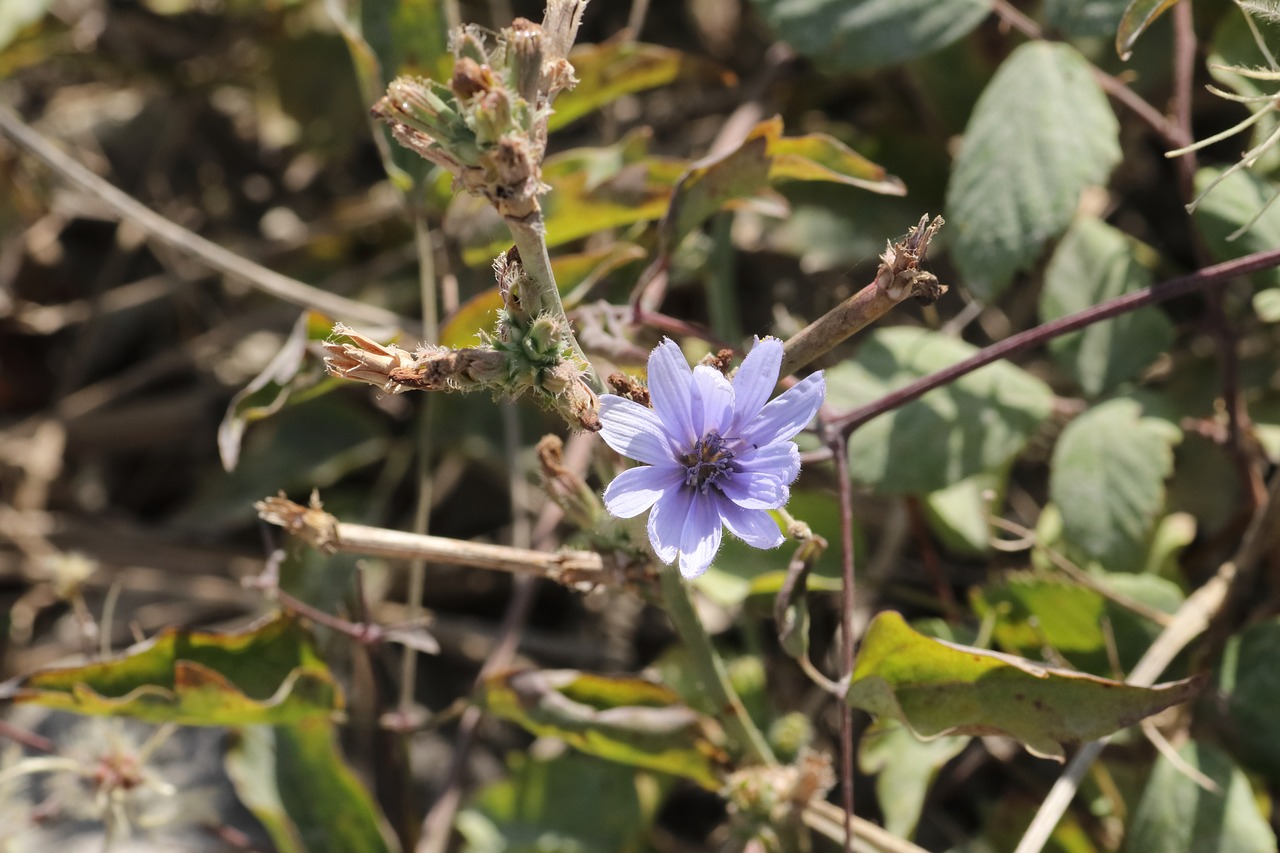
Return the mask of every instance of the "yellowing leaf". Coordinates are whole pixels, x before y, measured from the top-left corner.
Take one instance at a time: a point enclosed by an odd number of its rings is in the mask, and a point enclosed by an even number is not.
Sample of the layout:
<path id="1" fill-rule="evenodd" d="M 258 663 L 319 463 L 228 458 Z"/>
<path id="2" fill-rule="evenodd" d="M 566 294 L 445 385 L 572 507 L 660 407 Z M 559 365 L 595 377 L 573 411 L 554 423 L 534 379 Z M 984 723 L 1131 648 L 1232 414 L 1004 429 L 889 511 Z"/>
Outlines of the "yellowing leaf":
<path id="1" fill-rule="evenodd" d="M 1201 687 L 1202 679 L 1189 679 L 1145 689 L 1068 670 L 1050 668 L 1020 658 L 929 638 L 911 629 L 899 613 L 883 612 L 875 618 L 867 630 L 846 699 L 849 705 L 879 716 L 900 719 L 919 735 L 926 738 L 947 734 L 1002 735 L 1018 738 L 1034 755 L 1062 758 L 1064 745 L 1097 739 L 1192 697 Z"/>
<path id="2" fill-rule="evenodd" d="M 43 669 L 0 685 L 0 698 L 85 714 L 125 716 L 151 722 L 172 722 L 187 725 L 238 725 L 293 722 L 316 716 L 326 716 L 344 707 L 340 688 L 313 648 L 309 633 L 294 618 L 277 615 L 245 631 L 231 633 L 167 630 L 117 657 L 80 666 Z"/>

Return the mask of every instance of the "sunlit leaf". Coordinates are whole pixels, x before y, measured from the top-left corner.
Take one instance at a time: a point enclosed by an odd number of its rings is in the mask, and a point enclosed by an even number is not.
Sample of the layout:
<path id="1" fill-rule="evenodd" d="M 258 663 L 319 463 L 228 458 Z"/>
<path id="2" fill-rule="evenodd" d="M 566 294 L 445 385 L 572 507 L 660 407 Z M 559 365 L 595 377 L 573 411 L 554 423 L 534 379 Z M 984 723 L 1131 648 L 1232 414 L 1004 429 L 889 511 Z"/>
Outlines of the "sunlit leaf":
<path id="1" fill-rule="evenodd" d="M 479 702 L 483 708 L 537 735 L 555 737 L 584 752 L 616 762 L 686 777 L 712 790 L 720 785 L 720 769 L 725 757 L 711 739 L 714 723 L 681 703 L 677 695 L 665 687 L 633 678 L 613 678 L 572 671 L 543 671 L 529 670 L 495 674 L 486 680 Z"/>
<path id="2" fill-rule="evenodd" d="M 44 15 L 50 4 L 51 0 L 6 0 L 0 7 L 0 51 L 11 43 L 21 30 L 40 19 Z"/>
<path id="3" fill-rule="evenodd" d="M 927 738 L 945 734 L 1004 735 L 1018 739 L 1035 755 L 1061 758 L 1064 745 L 1097 739 L 1192 697 L 1202 685 L 1193 678 L 1145 689 L 1072 671 L 1045 667 L 1024 659 L 925 637 L 911 629 L 899 613 L 883 611 L 874 618 L 864 637 L 847 696 L 848 704 L 882 717 L 902 720 L 918 735 Z"/>
<path id="4" fill-rule="evenodd" d="M 1176 4 L 1179 0 L 1132 0 L 1122 15 L 1116 34 L 1115 45 L 1117 53 L 1122 59 L 1128 59 L 1139 36 L 1161 15 Z"/>
<path id="5" fill-rule="evenodd" d="M 1040 305 L 1040 318 L 1048 322 L 1150 285 L 1152 279 L 1151 266 L 1158 260 L 1152 250 L 1097 219 L 1082 218 L 1074 222 L 1054 252 L 1046 270 Z M 1132 378 L 1169 348 L 1173 339 L 1173 325 L 1159 309 L 1148 306 L 1051 341 L 1050 352 L 1069 370 L 1089 396 L 1097 396 Z"/>
<path id="6" fill-rule="evenodd" d="M 1015 273 L 1035 262 L 1045 243 L 1069 226 L 1084 188 L 1104 183 L 1121 156 L 1116 117 L 1093 76 L 1091 65 L 1073 48 L 1062 43 L 1033 42 L 1020 46 L 1005 60 L 980 97 L 969 120 L 951 176 L 946 201 L 949 246 L 966 284 L 980 299 L 994 299 L 1004 291 Z"/>
<path id="7" fill-rule="evenodd" d="M 1164 481 L 1173 469 L 1172 447 L 1180 438 L 1180 431 L 1167 421 L 1144 416 L 1138 403 L 1125 399 L 1115 399 L 1091 408 L 1067 425 L 1060 437 L 1052 458 L 1049 487 L 1050 498 L 1062 513 L 1064 537 L 1067 543 L 1111 571 L 1136 570 L 1143 566 L 1147 540 L 1166 499 Z"/>
<path id="8" fill-rule="evenodd" d="M 311 720 L 292 725 L 250 726 L 237 731 L 224 765 L 241 801 L 261 821 L 280 853 L 346 853 L 352 851 L 391 853 L 399 849 L 371 797 L 344 760 L 338 748 L 335 726 L 327 720 Z"/>
<path id="9" fill-rule="evenodd" d="M 243 434 L 249 424 L 270 416 L 281 410 L 299 388 L 298 383 L 314 392 L 321 381 L 329 387 L 336 387 L 336 383 L 319 380 L 315 377 L 299 377 L 299 371 L 303 365 L 308 343 L 325 340 L 329 335 L 333 325 L 332 319 L 311 310 L 301 315 L 280 349 L 258 376 L 233 397 L 218 430 L 218 447 L 224 468 L 229 471 L 234 470 L 238 462 Z"/>
<path id="10" fill-rule="evenodd" d="M 651 778 L 638 777 L 634 769 L 571 752 L 548 760 L 520 754 L 509 755 L 510 777 L 486 786 L 458 817 L 456 826 L 466 842 L 465 853 L 543 853 L 554 850 L 608 851 L 631 853 L 644 849 L 642 842 L 656 812 L 662 787 Z M 566 808 L 566 804 L 591 802 L 591 809 Z"/>
<path id="11" fill-rule="evenodd" d="M 867 69 L 900 62 L 938 49 L 964 36 L 990 13 L 993 0 L 863 0 L 853 3 L 842 0 L 754 0 L 754 4 L 769 25 L 799 52 L 822 61 L 823 66 L 838 70 Z"/>
<path id="12" fill-rule="evenodd" d="M 1163 755 L 1158 758 L 1126 832 L 1126 849 L 1132 851 L 1231 851 L 1235 853 L 1276 853 L 1276 834 L 1260 812 L 1247 778 L 1228 756 L 1208 744 L 1194 741 L 1184 745 L 1178 752 L 1185 765 L 1176 764 Z M 1186 772 L 1187 766 L 1207 777 L 1218 787 L 1218 791 L 1206 790 Z"/>
<path id="13" fill-rule="evenodd" d="M 1247 765 L 1273 778 L 1280 776 L 1280 721 L 1275 712 L 1280 705 L 1280 667 L 1276 667 L 1280 652 L 1280 620 L 1273 619 L 1246 628 L 1229 640 L 1217 672 L 1217 687 L 1225 698 L 1226 713 L 1224 733 L 1228 742 Z"/>
<path id="14" fill-rule="evenodd" d="M 316 654 L 307 631 L 293 618 L 278 615 L 247 630 L 231 633 L 167 630 L 115 658 L 78 666 L 41 669 L 0 686 L 0 697 L 84 714 L 126 716 L 150 722 L 172 722 L 187 725 L 245 725 L 294 722 L 311 717 L 327 717 L 344 706 L 341 691 L 326 665 Z"/>
<path id="15" fill-rule="evenodd" d="M 1053 395 L 1044 383 L 1010 363 L 998 361 L 863 425 L 849 439 L 850 472 L 854 479 L 887 494 L 925 494 L 943 489 L 978 473 L 998 470 L 1016 455 L 1052 409 Z M 891 327 L 870 332 L 853 360 L 841 363 L 827 372 L 828 404 L 840 410 L 866 404 L 916 379 L 963 360 L 976 350 L 971 345 L 943 334 L 917 328 Z"/>
<path id="16" fill-rule="evenodd" d="M 600 44 L 576 46 L 568 56 L 578 80 L 577 86 L 557 96 L 548 125 L 550 130 L 556 130 L 626 95 L 664 86 L 678 81 L 729 86 L 735 83 L 735 76 L 722 66 L 700 57 L 667 47 L 619 39 Z"/>

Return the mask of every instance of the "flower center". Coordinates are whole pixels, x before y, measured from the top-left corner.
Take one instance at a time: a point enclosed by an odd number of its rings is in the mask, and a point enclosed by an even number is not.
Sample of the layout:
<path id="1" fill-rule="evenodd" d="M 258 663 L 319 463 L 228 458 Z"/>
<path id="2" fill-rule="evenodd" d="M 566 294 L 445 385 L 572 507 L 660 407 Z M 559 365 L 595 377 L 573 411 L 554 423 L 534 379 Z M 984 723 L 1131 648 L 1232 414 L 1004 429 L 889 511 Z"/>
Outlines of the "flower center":
<path id="1" fill-rule="evenodd" d="M 710 485 L 721 477 L 728 478 L 732 473 L 729 466 L 734 454 L 725 447 L 725 440 L 717 433 L 713 431 L 697 441 L 692 451 L 681 459 L 687 467 L 685 484 L 696 488 L 704 494 Z"/>

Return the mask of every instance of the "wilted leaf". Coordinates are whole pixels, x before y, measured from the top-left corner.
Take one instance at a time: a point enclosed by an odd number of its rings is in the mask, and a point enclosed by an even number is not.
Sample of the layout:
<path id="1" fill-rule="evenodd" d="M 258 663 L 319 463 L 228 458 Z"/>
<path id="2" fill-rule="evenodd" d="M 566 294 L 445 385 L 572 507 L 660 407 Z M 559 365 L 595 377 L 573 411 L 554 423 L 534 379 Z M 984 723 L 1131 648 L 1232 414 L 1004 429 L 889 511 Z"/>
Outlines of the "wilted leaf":
<path id="1" fill-rule="evenodd" d="M 1133 0 L 1124 11 L 1117 29 L 1115 43 L 1117 54 L 1123 59 L 1128 59 L 1139 36 L 1161 15 L 1176 4 L 1179 0 Z"/>
<path id="2" fill-rule="evenodd" d="M 339 751 L 334 725 L 326 720 L 311 720 L 288 726 L 252 726 L 239 730 L 224 763 L 240 800 L 261 821 L 280 853 L 392 853 L 397 849 L 372 798 L 348 766 Z"/>
<path id="3" fill-rule="evenodd" d="M 858 750 L 859 765 L 864 773 L 878 775 L 875 783 L 878 803 L 885 818 L 885 828 L 894 835 L 904 838 L 911 837 L 920 818 L 929 788 L 944 764 L 961 753 L 970 741 L 969 737 L 943 736 L 924 742 L 897 720 L 882 719 L 873 724 L 864 734 Z"/>
<path id="4" fill-rule="evenodd" d="M 1118 140 L 1118 123 L 1086 60 L 1070 45 L 1035 41 L 1018 47 L 1003 63 L 979 99 L 970 118 L 952 172 L 946 199 L 949 245 L 966 284 L 978 297 L 989 300 L 1001 295 L 1015 273 L 1035 261 L 1045 243 L 1069 226 L 1084 188 L 1104 183 L 1121 156 Z"/>
<path id="5" fill-rule="evenodd" d="M 1205 743 L 1189 742 L 1178 751 L 1185 763 L 1216 783 L 1218 791 L 1205 790 L 1179 766 L 1162 755 L 1157 760 L 1127 831 L 1125 849 L 1129 851 L 1188 851 L 1192 853 L 1223 851 L 1234 853 L 1274 853 L 1277 849 L 1275 834 L 1259 810 L 1247 778 L 1228 756 Z"/>
<path id="6" fill-rule="evenodd" d="M 300 316 L 283 345 L 259 375 L 233 397 L 218 430 L 218 446 L 223 466 L 228 471 L 234 470 L 238 463 L 243 434 L 248 425 L 276 413 L 286 405 L 294 392 L 299 370 L 304 362 L 307 344 L 314 341 L 321 341 L 328 337 L 333 326 L 333 320 L 312 310 Z M 313 376 L 305 382 L 314 388 L 317 383 Z M 328 382 L 329 387 L 336 387 L 336 382 Z"/>
<path id="7" fill-rule="evenodd" d="M 976 474 L 999 469 L 1016 456 L 1052 408 L 1052 393 L 1045 384 L 1010 363 L 998 361 L 860 427 L 848 440 L 851 477 L 886 494 L 924 494 L 937 491 Z M 828 404 L 835 408 L 851 408 L 871 402 L 916 379 L 956 363 L 976 351 L 971 345 L 940 333 L 909 327 L 891 327 L 871 332 L 853 360 L 841 363 L 827 372 Z"/>
<path id="8" fill-rule="evenodd" d="M 799 52 L 822 61 L 823 66 L 838 70 L 867 69 L 900 62 L 938 49 L 964 36 L 989 14 L 992 0 L 863 0 L 853 3 L 842 0 L 753 0 L 766 22 Z"/>
<path id="9" fill-rule="evenodd" d="M 543 853 L 554 850 L 611 851 L 630 853 L 643 849 L 642 841 L 659 805 L 660 787 L 641 783 L 634 769 L 570 751 L 550 760 L 514 753 L 509 758 L 511 776 L 485 787 L 458 817 L 456 826 L 466 841 L 465 853 Z M 566 808 L 570 803 L 592 803 L 591 808 Z"/>
<path id="10" fill-rule="evenodd" d="M 882 717 L 902 720 L 917 734 L 926 738 L 944 734 L 1005 735 L 1018 739 L 1035 755 L 1061 758 L 1064 745 L 1097 739 L 1194 696 L 1201 682 L 1189 679 L 1145 689 L 1072 671 L 1046 667 L 1016 657 L 933 639 L 913 631 L 898 612 L 882 612 L 874 618 L 864 637 L 847 696 L 847 704 Z"/>
<path id="11" fill-rule="evenodd" d="M 569 58 L 578 81 L 577 85 L 556 98 L 548 126 L 550 130 L 558 129 L 625 95 L 660 87 L 683 80 L 704 84 L 733 85 L 736 79 L 727 69 L 706 59 L 667 47 L 619 39 L 596 45 L 578 45 L 571 52 Z"/>
<path id="12" fill-rule="evenodd" d="M 601 279 L 620 267 L 645 257 L 644 249 L 634 244 L 621 242 L 603 248 L 552 258 L 552 267 L 557 286 L 567 307 L 571 308 L 579 298 L 574 291 L 586 291 Z M 444 346 L 457 348 L 473 346 L 478 342 L 478 332 L 492 333 L 496 326 L 498 314 L 503 304 L 499 288 L 495 286 L 478 294 L 465 302 L 442 325 L 438 342 Z"/>
<path id="13" fill-rule="evenodd" d="M 1053 254 L 1047 268 L 1040 303 L 1040 317 L 1047 322 L 1151 285 L 1150 265 L 1157 260 L 1153 251 L 1099 220 L 1084 217 L 1073 223 Z M 1097 396 L 1136 376 L 1172 344 L 1174 327 L 1160 309 L 1148 306 L 1051 341 L 1050 352 L 1075 376 L 1088 396 Z"/>
<path id="14" fill-rule="evenodd" d="M 719 769 L 725 757 L 710 739 L 715 723 L 682 704 L 673 690 L 636 678 L 612 678 L 568 670 L 552 671 L 529 670 L 496 674 L 486 680 L 479 702 L 485 709 L 537 735 L 555 737 L 584 752 L 616 762 L 686 777 L 712 790 L 720 785 Z"/>
<path id="15" fill-rule="evenodd" d="M 1247 628 L 1229 640 L 1217 673 L 1217 686 L 1226 699 L 1225 737 L 1245 763 L 1272 778 L 1280 778 L 1280 722 L 1275 711 L 1280 705 L 1280 668 L 1276 665 L 1280 657 L 1280 620 L 1273 619 Z"/>
<path id="16" fill-rule="evenodd" d="M 1280 189 L 1280 185 L 1262 178 L 1249 171 L 1238 171 L 1222 180 L 1202 201 L 1195 211 L 1193 217 L 1214 259 L 1223 261 L 1242 257 L 1251 253 L 1273 249 L 1280 244 L 1280 203 L 1271 205 L 1244 233 L 1234 240 L 1227 238 L 1254 219 L 1266 204 Z M 1221 169 L 1203 168 L 1196 174 L 1196 192 L 1201 192 L 1223 173 Z M 1252 278 L 1256 283 L 1280 287 L 1280 269 L 1274 268 L 1253 274 Z"/>
<path id="17" fill-rule="evenodd" d="M 1071 547 L 1096 560 L 1108 571 L 1137 570 L 1143 566 L 1147 540 L 1166 499 L 1164 481 L 1173 469 L 1172 445 L 1180 439 L 1180 431 L 1167 421 L 1144 416 L 1137 401 L 1116 398 L 1087 410 L 1064 428 L 1052 458 L 1049 485 L 1050 498 L 1062 514 L 1064 539 Z"/>
<path id="18" fill-rule="evenodd" d="M 343 707 L 342 692 L 328 669 L 315 652 L 309 634 L 293 617 L 275 616 L 249 629 L 233 633 L 167 630 L 115 658 L 78 666 L 42 669 L 0 686 L 0 697 L 85 714 L 131 717 L 150 722 L 172 722 L 187 725 L 246 725 L 295 722 L 310 717 L 329 715 Z"/>

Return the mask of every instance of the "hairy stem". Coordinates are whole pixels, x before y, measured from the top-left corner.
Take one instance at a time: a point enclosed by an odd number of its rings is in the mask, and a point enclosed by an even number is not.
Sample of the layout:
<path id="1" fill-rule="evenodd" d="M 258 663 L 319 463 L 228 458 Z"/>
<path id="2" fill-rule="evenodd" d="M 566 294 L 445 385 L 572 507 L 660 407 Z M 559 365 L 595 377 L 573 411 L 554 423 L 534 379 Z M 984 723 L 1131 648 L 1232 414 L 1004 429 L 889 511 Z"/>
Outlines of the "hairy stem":
<path id="1" fill-rule="evenodd" d="M 696 676 L 700 680 L 709 704 L 719 711 L 719 715 L 730 735 L 747 753 L 753 761 L 763 764 L 776 764 L 776 759 L 763 736 L 748 714 L 740 698 L 730 683 L 723 664 L 694 609 L 690 588 L 686 585 L 675 566 L 660 568 L 661 582 L 666 611 L 689 652 Z"/>

